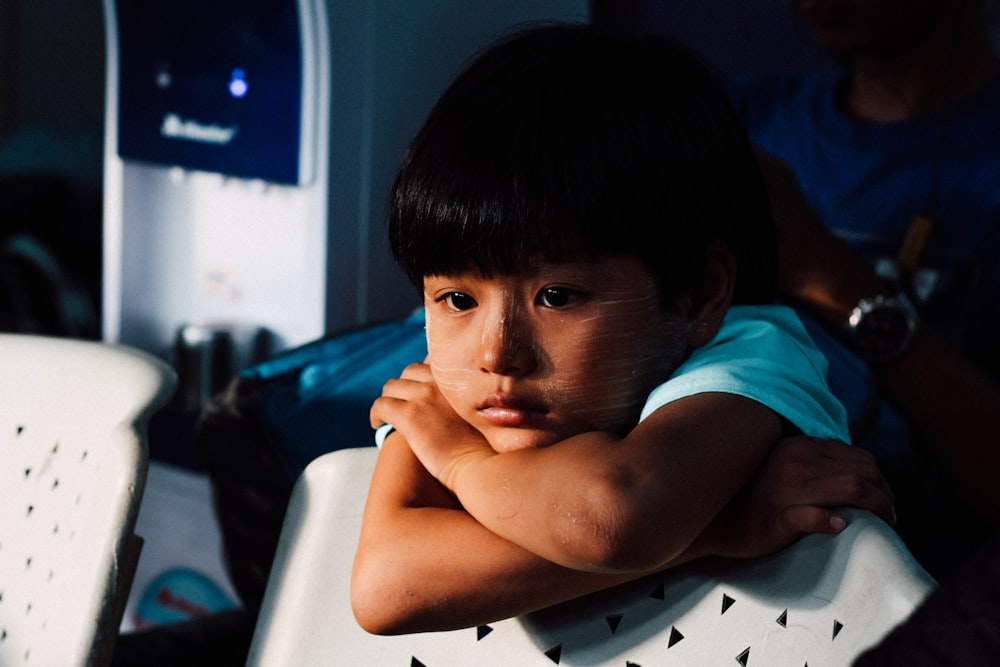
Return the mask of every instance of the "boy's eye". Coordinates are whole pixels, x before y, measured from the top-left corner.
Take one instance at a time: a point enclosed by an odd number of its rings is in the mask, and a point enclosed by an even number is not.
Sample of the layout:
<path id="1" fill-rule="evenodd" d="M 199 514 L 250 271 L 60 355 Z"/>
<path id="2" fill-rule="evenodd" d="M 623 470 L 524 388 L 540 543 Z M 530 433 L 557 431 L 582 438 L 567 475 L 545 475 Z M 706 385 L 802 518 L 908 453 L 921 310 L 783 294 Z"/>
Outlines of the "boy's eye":
<path id="1" fill-rule="evenodd" d="M 473 308 L 479 304 L 470 296 L 460 292 L 452 292 L 442 296 L 440 300 L 444 300 L 450 308 L 456 311 L 464 311 Z"/>
<path id="2" fill-rule="evenodd" d="M 553 308 L 561 308 L 570 305 L 576 295 L 574 291 L 570 289 L 561 287 L 547 287 L 540 291 L 536 301 L 541 305 Z"/>

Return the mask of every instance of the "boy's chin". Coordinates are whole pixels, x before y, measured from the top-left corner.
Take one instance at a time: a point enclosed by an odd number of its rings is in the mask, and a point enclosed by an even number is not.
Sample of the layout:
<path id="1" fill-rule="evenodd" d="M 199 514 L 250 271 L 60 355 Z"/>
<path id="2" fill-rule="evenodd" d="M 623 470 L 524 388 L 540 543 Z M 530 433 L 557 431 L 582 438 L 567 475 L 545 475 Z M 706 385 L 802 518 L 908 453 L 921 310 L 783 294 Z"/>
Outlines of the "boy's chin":
<path id="1" fill-rule="evenodd" d="M 487 439 L 493 449 L 498 453 L 505 453 L 525 449 L 546 447 L 564 438 L 558 435 L 544 432 L 511 429 L 502 433 L 495 434 Z"/>

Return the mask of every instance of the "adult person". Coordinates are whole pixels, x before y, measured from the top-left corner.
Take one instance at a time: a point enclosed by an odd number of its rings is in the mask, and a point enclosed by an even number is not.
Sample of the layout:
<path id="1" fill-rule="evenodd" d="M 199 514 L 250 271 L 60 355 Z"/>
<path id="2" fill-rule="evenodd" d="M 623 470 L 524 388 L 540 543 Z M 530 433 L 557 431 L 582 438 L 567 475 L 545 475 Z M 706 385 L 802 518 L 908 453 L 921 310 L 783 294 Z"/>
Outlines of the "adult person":
<path id="1" fill-rule="evenodd" d="M 1000 386 L 1000 354 L 994 342 L 1000 319 L 1000 69 L 987 26 L 988 5 L 981 0 L 790 0 L 838 66 L 830 71 L 784 72 L 733 79 L 731 97 L 761 155 L 769 181 L 780 243 L 779 289 L 852 349 L 858 357 L 839 354 L 836 343 L 820 344 L 831 357 L 831 383 L 854 397 L 855 441 L 877 453 L 898 494 L 901 533 L 928 568 L 939 576 L 954 566 L 995 527 L 1000 511 L 1000 486 L 994 482 L 1000 466 Z M 912 436 L 914 454 L 904 445 Z"/>

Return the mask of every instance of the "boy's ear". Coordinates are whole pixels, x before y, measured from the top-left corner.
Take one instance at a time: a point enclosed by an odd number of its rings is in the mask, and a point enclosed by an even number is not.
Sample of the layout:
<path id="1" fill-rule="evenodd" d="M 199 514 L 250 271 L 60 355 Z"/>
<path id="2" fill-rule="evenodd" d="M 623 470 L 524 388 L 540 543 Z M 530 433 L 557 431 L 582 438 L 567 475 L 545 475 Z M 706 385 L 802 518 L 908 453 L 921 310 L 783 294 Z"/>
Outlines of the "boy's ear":
<path id="1" fill-rule="evenodd" d="M 702 283 L 692 296 L 687 341 L 689 346 L 696 347 L 706 344 L 716 335 L 732 302 L 737 270 L 737 262 L 734 254 L 721 243 L 714 242 L 708 245 Z"/>

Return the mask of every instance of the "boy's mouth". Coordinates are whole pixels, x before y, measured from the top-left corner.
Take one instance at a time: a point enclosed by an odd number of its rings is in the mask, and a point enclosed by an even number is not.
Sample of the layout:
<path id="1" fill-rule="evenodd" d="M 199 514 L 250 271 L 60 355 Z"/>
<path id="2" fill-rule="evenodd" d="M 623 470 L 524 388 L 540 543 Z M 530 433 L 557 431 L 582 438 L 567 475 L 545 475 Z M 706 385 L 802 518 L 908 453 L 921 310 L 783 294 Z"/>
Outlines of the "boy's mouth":
<path id="1" fill-rule="evenodd" d="M 514 427 L 514 428 L 535 426 L 544 421 L 549 411 L 547 407 L 539 401 L 523 397 L 495 394 L 482 401 L 476 408 L 477 412 L 482 419 L 493 426 Z"/>

